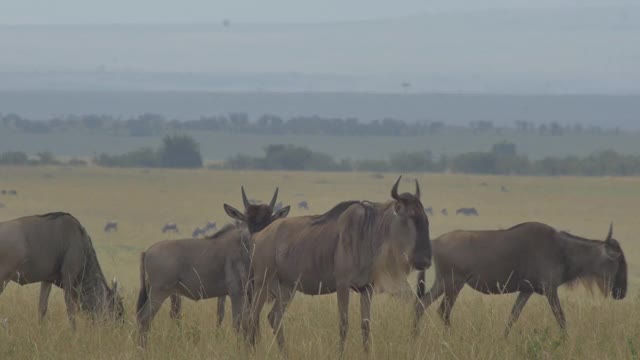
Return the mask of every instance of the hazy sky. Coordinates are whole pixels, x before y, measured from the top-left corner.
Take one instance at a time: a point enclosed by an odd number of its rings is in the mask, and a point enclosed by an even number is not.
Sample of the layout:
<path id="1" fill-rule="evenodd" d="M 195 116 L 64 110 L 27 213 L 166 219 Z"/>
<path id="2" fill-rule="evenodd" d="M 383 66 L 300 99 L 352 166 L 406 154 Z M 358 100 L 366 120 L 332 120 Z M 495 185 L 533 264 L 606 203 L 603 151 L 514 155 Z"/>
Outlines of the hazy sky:
<path id="1" fill-rule="evenodd" d="M 84 0 L 0 0 L 0 24 L 32 24 L 146 22 L 218 22 L 225 18 L 240 22 L 311 22 L 372 19 L 403 16 L 429 12 L 476 10 L 499 8 L 577 7 L 634 4 L 638 0 L 446 0 L 404 0 L 400 2 L 385 0 L 318 0 L 314 1 L 294 0 L 235 0 L 231 1 L 209 0 L 114 0 L 106 1 Z"/>

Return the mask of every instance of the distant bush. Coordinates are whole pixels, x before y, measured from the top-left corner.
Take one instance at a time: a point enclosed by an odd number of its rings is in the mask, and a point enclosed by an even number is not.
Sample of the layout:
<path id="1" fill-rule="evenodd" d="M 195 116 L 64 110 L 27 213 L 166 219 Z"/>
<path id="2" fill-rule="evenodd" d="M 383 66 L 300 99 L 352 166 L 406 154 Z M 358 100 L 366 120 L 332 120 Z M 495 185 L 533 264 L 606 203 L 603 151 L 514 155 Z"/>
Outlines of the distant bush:
<path id="1" fill-rule="evenodd" d="M 171 136 L 166 136 L 163 140 L 163 144 L 159 152 L 160 161 L 163 167 L 180 168 L 199 168 L 203 166 L 203 162 L 198 143 L 191 137 L 187 135 L 175 135 Z"/>
<path id="2" fill-rule="evenodd" d="M 344 160 L 337 162 L 330 156 L 326 154 L 312 151 L 307 148 L 293 145 L 276 144 L 267 146 L 264 150 L 265 152 L 265 157 L 252 157 L 241 154 L 228 159 L 225 163 L 225 167 L 232 169 L 251 169 L 274 170 L 304 170 L 327 171 L 348 171 L 353 169 L 353 166 L 349 160 Z"/>
<path id="3" fill-rule="evenodd" d="M 158 151 L 151 148 L 143 148 L 119 155 L 109 155 L 104 153 L 94 158 L 94 163 L 101 166 L 112 167 L 158 167 L 181 168 L 196 168 L 204 166 L 198 143 L 192 137 L 185 135 L 175 135 L 173 136 L 166 136 L 163 140 L 163 144 Z"/>
<path id="4" fill-rule="evenodd" d="M 0 154 L 0 164 L 5 165 L 29 165 L 29 159 L 26 153 L 22 152 L 14 151 L 8 151 Z"/>
<path id="5" fill-rule="evenodd" d="M 68 165 L 73 166 L 87 166 L 88 164 L 86 160 L 75 158 L 73 158 L 68 161 Z"/>
<path id="6" fill-rule="evenodd" d="M 160 167 L 161 163 L 157 151 L 151 148 L 142 148 L 120 155 L 110 155 L 103 153 L 94 158 L 94 163 L 100 166 L 111 167 Z"/>

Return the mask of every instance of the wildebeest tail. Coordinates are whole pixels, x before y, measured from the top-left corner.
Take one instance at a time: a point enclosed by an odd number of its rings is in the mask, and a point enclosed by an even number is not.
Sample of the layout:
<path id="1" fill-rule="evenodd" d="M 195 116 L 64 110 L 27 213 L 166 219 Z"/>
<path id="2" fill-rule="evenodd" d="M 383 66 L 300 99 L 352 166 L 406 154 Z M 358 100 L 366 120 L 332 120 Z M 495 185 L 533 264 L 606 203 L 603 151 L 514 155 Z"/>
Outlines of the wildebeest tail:
<path id="1" fill-rule="evenodd" d="M 145 252 L 141 252 L 140 271 L 140 289 L 137 301 L 136 312 L 138 315 L 148 300 L 148 291 L 146 282 L 145 269 Z"/>
<path id="2" fill-rule="evenodd" d="M 425 272 L 423 269 L 421 272 L 420 270 L 417 276 L 417 294 L 418 298 L 422 298 L 425 294 L 426 293 Z"/>

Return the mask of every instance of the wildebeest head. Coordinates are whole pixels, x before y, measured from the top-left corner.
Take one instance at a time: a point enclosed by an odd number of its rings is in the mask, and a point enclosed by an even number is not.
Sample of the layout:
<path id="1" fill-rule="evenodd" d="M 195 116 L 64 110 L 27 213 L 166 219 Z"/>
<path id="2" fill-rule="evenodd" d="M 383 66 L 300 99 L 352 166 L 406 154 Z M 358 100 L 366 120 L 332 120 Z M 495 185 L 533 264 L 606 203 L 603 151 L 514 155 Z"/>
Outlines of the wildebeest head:
<path id="1" fill-rule="evenodd" d="M 391 196 L 394 200 L 393 207 L 393 212 L 396 218 L 391 225 L 391 232 L 396 240 L 404 242 L 399 246 L 402 246 L 410 256 L 410 260 L 413 267 L 419 270 L 427 269 L 431 264 L 431 248 L 429 232 L 429 222 L 422 203 L 420 199 L 420 189 L 418 181 L 415 181 L 416 187 L 415 194 L 406 193 L 398 194 L 398 187 L 401 177 L 401 175 L 392 187 Z"/>
<path id="2" fill-rule="evenodd" d="M 627 289 L 627 265 L 624 254 L 617 240 L 612 237 L 613 227 L 611 223 L 607 237 L 602 246 L 602 254 L 594 265 L 598 268 L 600 273 L 604 275 L 602 278 L 605 282 L 599 284 L 605 294 L 611 293 L 615 300 L 623 299 L 626 295 Z"/>
<path id="3" fill-rule="evenodd" d="M 120 323 L 124 323 L 124 312 L 123 297 L 119 294 L 118 281 L 114 278 L 112 282 L 112 288 L 108 292 L 107 309 L 111 317 Z"/>
<path id="4" fill-rule="evenodd" d="M 269 205 L 263 204 L 251 204 L 247 198 L 246 194 L 243 187 L 241 187 L 243 202 L 245 211 L 243 213 L 228 204 L 224 204 L 225 212 L 232 218 L 247 224 L 250 233 L 259 232 L 277 219 L 286 217 L 290 210 L 290 206 L 284 207 L 274 212 L 278 193 L 278 188 L 276 188 L 272 199 Z"/>

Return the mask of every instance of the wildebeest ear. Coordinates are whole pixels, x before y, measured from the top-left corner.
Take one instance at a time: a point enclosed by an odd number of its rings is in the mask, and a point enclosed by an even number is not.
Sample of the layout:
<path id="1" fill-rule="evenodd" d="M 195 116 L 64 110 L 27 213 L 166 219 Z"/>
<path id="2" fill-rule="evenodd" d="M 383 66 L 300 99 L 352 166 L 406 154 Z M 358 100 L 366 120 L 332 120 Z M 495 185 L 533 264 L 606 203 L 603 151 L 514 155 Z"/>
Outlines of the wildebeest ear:
<path id="1" fill-rule="evenodd" d="M 287 214 L 288 216 L 290 210 L 290 206 L 286 206 L 276 212 L 272 215 L 272 221 L 274 221 L 278 219 L 287 217 Z"/>
<path id="2" fill-rule="evenodd" d="M 227 215 L 234 219 L 241 221 L 246 221 L 246 218 L 244 214 L 233 207 L 225 203 L 223 206 L 225 211 Z"/>

